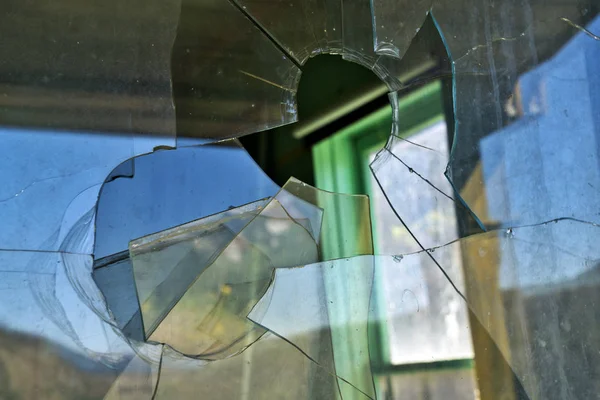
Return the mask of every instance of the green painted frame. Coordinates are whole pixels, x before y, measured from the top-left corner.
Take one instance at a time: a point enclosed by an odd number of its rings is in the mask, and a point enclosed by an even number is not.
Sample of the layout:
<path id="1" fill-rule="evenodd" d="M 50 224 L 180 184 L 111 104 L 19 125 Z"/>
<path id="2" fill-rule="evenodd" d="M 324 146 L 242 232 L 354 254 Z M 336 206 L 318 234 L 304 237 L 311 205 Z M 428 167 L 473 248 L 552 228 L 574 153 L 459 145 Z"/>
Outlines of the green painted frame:
<path id="1" fill-rule="evenodd" d="M 370 183 L 371 172 L 368 163 L 369 155 L 383 147 L 389 138 L 392 126 L 392 110 L 389 105 L 369 115 L 314 145 L 312 150 L 316 184 L 319 188 L 330 191 L 349 194 L 373 194 L 373 189 Z M 400 98 L 399 105 L 400 118 L 398 131 L 401 137 L 406 138 L 445 118 L 442 96 L 442 85 L 440 81 L 435 81 Z M 385 333 L 386 329 L 382 306 L 384 298 L 376 298 L 375 311 L 380 313 L 378 320 L 384 322 L 375 324 L 368 329 L 380 339 L 369 342 L 373 372 L 377 375 L 400 373 L 415 370 L 445 368 L 472 368 L 473 360 L 457 360 L 419 365 L 392 366 L 389 357 L 389 345 Z M 354 222 L 339 217 L 340 232 L 351 229 Z M 334 348 L 336 341 L 348 340 L 348 335 L 342 332 L 333 332 Z M 373 235 L 376 253 L 378 251 L 376 237 L 375 220 L 372 213 Z M 336 359 L 336 364 L 344 361 Z M 334 277 L 325 278 L 326 282 Z M 376 278 L 375 285 L 380 285 Z M 343 335 L 336 340 L 336 335 Z M 331 294 L 337 298 L 336 293 Z"/>

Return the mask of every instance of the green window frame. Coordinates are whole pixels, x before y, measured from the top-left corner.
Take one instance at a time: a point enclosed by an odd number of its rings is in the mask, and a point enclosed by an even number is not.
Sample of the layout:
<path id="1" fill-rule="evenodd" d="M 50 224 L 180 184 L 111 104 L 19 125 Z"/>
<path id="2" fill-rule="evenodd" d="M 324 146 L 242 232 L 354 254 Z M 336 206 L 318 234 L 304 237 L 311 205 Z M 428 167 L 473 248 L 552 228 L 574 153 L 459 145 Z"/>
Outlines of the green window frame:
<path id="1" fill-rule="evenodd" d="M 316 186 L 322 189 L 345 194 L 368 194 L 372 199 L 371 174 L 369 166 L 369 156 L 374 152 L 384 147 L 390 135 L 392 124 L 392 108 L 388 106 L 380 109 L 352 124 L 329 137 L 315 144 L 312 149 Z M 445 119 L 442 97 L 442 85 L 440 81 L 435 81 L 399 99 L 400 120 L 399 125 L 399 137 L 407 138 L 429 126 Z M 379 339 L 370 343 L 373 377 L 392 374 L 447 369 L 473 369 L 473 359 L 441 361 L 421 364 L 393 365 L 389 359 L 389 345 L 387 335 L 387 327 L 382 323 L 368 328 Z M 385 299 L 379 297 L 376 301 L 376 310 L 382 316 L 377 320 L 385 321 L 383 306 Z M 377 254 L 376 220 L 371 206 L 371 217 L 374 246 Z M 354 222 L 338 217 L 341 231 L 352 228 Z M 344 335 L 344 332 L 332 332 L 335 347 L 336 335 Z M 336 365 L 341 361 L 336 358 Z M 383 294 L 382 289 L 376 292 Z M 382 284 L 376 281 L 376 285 Z"/>

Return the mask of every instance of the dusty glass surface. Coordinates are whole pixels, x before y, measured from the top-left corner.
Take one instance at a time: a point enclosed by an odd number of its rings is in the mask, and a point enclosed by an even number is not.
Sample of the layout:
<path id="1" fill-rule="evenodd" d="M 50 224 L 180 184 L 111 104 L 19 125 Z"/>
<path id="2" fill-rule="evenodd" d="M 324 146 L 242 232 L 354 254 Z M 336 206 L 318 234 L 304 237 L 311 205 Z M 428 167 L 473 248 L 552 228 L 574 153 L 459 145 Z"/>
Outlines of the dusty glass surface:
<path id="1" fill-rule="evenodd" d="M 372 284 L 379 273 L 410 279 L 386 279 L 387 290 L 402 291 L 401 310 L 424 311 L 433 301 L 417 283 L 434 274 L 446 312 L 433 312 L 431 330 L 447 332 L 433 351 L 449 357 L 470 357 L 469 338 L 474 356 L 475 373 L 480 398 L 535 399 L 597 398 L 600 393 L 598 307 L 599 106 L 600 62 L 598 4 L 590 0 L 553 3 L 532 0 L 400 2 L 387 0 L 314 0 L 298 3 L 243 1 L 48 1 L 4 2 L 0 27 L 0 397 L 32 399 L 269 398 L 347 399 L 384 397 L 391 393 L 420 397 L 417 380 L 434 392 L 426 377 L 390 382 L 389 387 L 412 387 L 377 393 L 372 377 L 374 340 L 370 326 L 382 323 L 371 301 L 381 288 Z M 435 153 L 392 136 L 372 165 L 383 196 L 401 225 L 412 232 L 420 250 L 443 244 L 419 253 L 373 255 L 368 200 L 322 192 L 293 181 L 286 199 L 237 145 L 224 144 L 211 155 L 193 145 L 255 132 L 296 121 L 295 92 L 305 58 L 318 53 L 337 53 L 374 71 L 398 97 L 408 90 L 397 74 L 425 18 L 433 20 L 451 60 L 435 71 L 452 85 L 445 102 L 450 157 L 431 160 Z M 160 334 L 161 342 L 184 337 L 185 326 L 211 338 L 208 346 L 185 340 L 189 354 L 222 349 L 244 335 L 229 358 L 212 361 L 191 358 L 144 336 L 132 262 L 127 253 L 127 242 L 254 202 L 269 196 L 272 215 L 258 215 L 238 232 L 204 273 L 214 270 L 216 284 L 198 294 L 211 300 L 201 304 L 190 301 L 192 314 L 203 307 L 209 320 L 181 317 Z M 431 237 L 411 212 L 427 205 L 433 198 L 456 225 L 455 237 Z M 399 362 L 424 360 L 416 350 L 420 337 L 411 334 L 393 357 Z M 401 185 L 428 189 L 433 196 L 416 199 L 393 195 Z M 396 342 L 411 318 L 401 316 L 386 326 Z M 199 261 L 179 283 L 191 281 L 203 266 Z M 254 266 L 236 281 L 224 272 L 242 272 L 241 264 Z M 424 156 L 410 158 L 403 147 L 417 146 Z M 150 198 L 151 187 L 163 187 L 164 198 Z M 469 389 L 450 384 L 451 389 L 470 397 Z M 159 308 L 168 308 L 182 285 Z M 253 307 L 261 326 L 247 318 Z M 468 325 L 471 338 L 455 328 Z M 222 331 L 219 321 L 236 328 Z M 470 378 L 454 370 L 454 377 Z M 236 301 L 223 300 L 236 293 Z"/>

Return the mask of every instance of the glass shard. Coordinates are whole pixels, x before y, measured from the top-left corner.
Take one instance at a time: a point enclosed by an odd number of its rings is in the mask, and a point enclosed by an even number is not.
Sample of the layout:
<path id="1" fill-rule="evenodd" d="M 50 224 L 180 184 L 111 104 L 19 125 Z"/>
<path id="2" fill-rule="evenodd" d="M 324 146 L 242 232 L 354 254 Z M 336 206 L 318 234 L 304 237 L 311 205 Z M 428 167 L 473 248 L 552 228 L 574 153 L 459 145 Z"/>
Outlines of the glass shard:
<path id="1" fill-rule="evenodd" d="M 95 283 L 106 300 L 106 304 L 112 315 L 118 328 L 121 329 L 124 335 L 129 338 L 140 342 L 144 340 L 144 332 L 141 317 L 140 306 L 137 295 L 131 260 L 126 253 L 122 254 L 122 258 L 116 261 L 108 259 L 106 263 L 96 261 L 92 275 Z"/>
<path id="2" fill-rule="evenodd" d="M 246 321 L 245 316 L 266 289 L 273 268 L 277 266 L 292 266 L 316 261 L 318 256 L 316 243 L 306 229 L 288 216 L 278 201 L 274 199 L 258 210 L 258 214 L 247 213 L 238 214 L 231 219 L 239 226 L 237 237 L 231 230 L 226 230 L 226 236 L 215 245 L 212 232 L 219 236 L 220 228 L 211 232 L 202 223 L 200 230 L 192 230 L 187 238 L 192 238 L 193 252 L 187 254 L 174 250 L 179 263 L 167 255 L 162 259 L 153 252 L 144 256 L 143 247 L 155 250 L 159 245 L 151 240 L 141 243 L 132 242 L 130 248 L 147 337 L 151 340 L 169 344 L 182 353 L 209 358 L 220 358 L 238 352 L 246 346 L 246 336 L 263 334 L 252 324 Z M 163 279 L 157 273 L 168 274 L 172 264 L 174 271 L 185 271 L 185 275 L 179 274 Z M 221 226 L 228 228 L 229 222 L 225 219 Z M 150 284 L 147 291 L 142 284 L 146 282 Z M 203 237 L 204 232 L 209 232 L 209 236 Z M 151 296 L 146 294 L 152 290 Z"/>
<path id="3" fill-rule="evenodd" d="M 375 53 L 373 42 L 373 28 L 371 18 L 370 4 L 369 0 L 342 0 L 343 16 L 343 58 L 349 61 L 355 62 L 364 66 L 372 70 L 388 87 L 391 91 L 398 90 L 403 87 L 399 74 L 403 69 L 401 60 L 387 55 L 380 55 Z"/>
<path id="4" fill-rule="evenodd" d="M 278 335 L 287 339 L 318 364 L 350 384 L 341 387 L 342 398 L 353 398 L 353 393 L 357 390 L 369 398 L 375 398 L 375 391 L 371 374 L 367 330 L 371 290 L 374 269 L 372 256 L 361 256 L 289 269 L 279 268 L 275 270 L 271 288 L 249 314 L 248 318 Z"/>
<path id="5" fill-rule="evenodd" d="M 373 48 L 373 31 L 372 22 L 370 16 L 370 5 L 369 0 L 342 0 L 343 14 L 343 26 L 344 30 L 343 35 L 343 55 L 345 59 L 370 67 L 374 65 L 377 58 Z"/>
<path id="6" fill-rule="evenodd" d="M 155 234 L 131 241 L 129 254 L 133 265 L 133 278 L 141 312 L 146 337 L 150 336 L 165 317 L 207 266 L 211 265 L 223 250 L 240 232 L 252 220 L 263 210 L 267 201 L 260 201 L 236 208 Z"/>
<path id="7" fill-rule="evenodd" d="M 351 195 L 329 192 L 312 187 L 294 178 L 290 179 L 276 197 L 295 219 L 299 219 L 299 214 L 292 209 L 304 206 L 311 205 L 322 211 L 320 224 L 319 247 L 320 260 L 327 260 L 360 255 L 373 254 L 373 246 L 369 202 L 368 197 L 363 195 Z M 343 220 L 344 232 L 339 231 L 341 221 Z M 290 204 L 292 199 L 296 205 Z M 310 220 L 315 220 L 313 216 Z M 313 228 L 316 223 L 312 223 Z"/>
<path id="8" fill-rule="evenodd" d="M 229 1 L 182 0 L 181 14 L 172 56 L 172 75 L 177 114 L 177 131 L 179 136 L 219 139 L 231 138 L 291 123 L 297 121 L 295 98 L 296 89 L 301 72 L 298 67 L 245 16 Z"/>
<path id="9" fill-rule="evenodd" d="M 268 286 L 273 269 L 307 264 L 323 260 L 372 253 L 368 197 L 341 195 L 320 191 L 292 178 L 267 204 L 262 200 L 130 242 L 130 252 L 136 289 L 144 325 L 145 337 L 158 342 L 167 343 L 182 353 L 210 359 L 221 358 L 239 352 L 263 334 L 264 330 L 246 319 L 246 315 L 261 297 Z M 336 221 L 342 214 L 349 225 L 346 237 L 339 237 Z"/>

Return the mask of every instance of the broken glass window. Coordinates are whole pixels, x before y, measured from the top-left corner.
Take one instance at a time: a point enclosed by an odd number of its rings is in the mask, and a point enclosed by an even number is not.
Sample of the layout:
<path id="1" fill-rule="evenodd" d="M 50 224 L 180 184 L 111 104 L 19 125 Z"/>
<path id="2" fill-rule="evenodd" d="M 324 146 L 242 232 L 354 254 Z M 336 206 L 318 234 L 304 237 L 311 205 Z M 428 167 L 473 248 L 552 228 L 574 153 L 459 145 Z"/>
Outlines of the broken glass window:
<path id="1" fill-rule="evenodd" d="M 598 375 L 598 183 L 598 8 L 592 1 L 565 1 L 557 5 L 531 1 L 465 2 L 438 0 L 415 5 L 385 0 L 313 0 L 297 3 L 244 1 L 90 2 L 10 2 L 0 17 L 0 112 L 2 185 L 0 189 L 0 397 L 5 398 L 297 398 L 383 398 L 373 385 L 374 327 L 389 317 L 392 362 L 420 362 L 434 354 L 447 359 L 473 356 L 481 398 L 595 398 L 600 391 Z M 452 92 L 444 105 L 450 146 L 427 136 L 411 139 L 393 136 L 372 163 L 374 174 L 399 223 L 411 232 L 422 253 L 373 255 L 368 199 L 322 192 L 294 180 L 281 192 L 233 141 L 216 145 L 213 155 L 196 144 L 247 134 L 297 121 L 295 93 L 303 63 L 313 54 L 337 53 L 372 70 L 398 96 L 409 90 L 399 73 L 426 17 L 434 22 L 452 61 L 437 68 L 438 76 L 452 80 Z M 439 232 L 436 222 L 420 223 L 411 210 L 435 207 L 453 224 L 438 238 L 426 237 L 427 227 Z M 378 294 L 381 281 L 403 293 L 394 307 Z M 145 327 L 138 297 L 156 304 Z M 190 244 L 199 237 L 220 237 L 208 250 Z M 416 198 L 398 194 L 403 185 L 432 195 Z M 245 215 L 242 207 L 267 198 L 259 213 Z M 158 258 L 139 269 L 139 258 L 149 254 Z M 189 358 L 180 352 L 204 355 L 206 359 Z M 144 269 L 164 274 L 148 278 Z M 152 343 L 152 336 L 174 345 Z M 441 125 L 428 130 L 443 135 Z M 394 115 L 397 125 L 407 116 Z M 423 345 L 424 335 L 436 338 Z M 462 328 L 469 325 L 472 341 Z M 165 257 L 170 249 L 180 257 Z"/>

